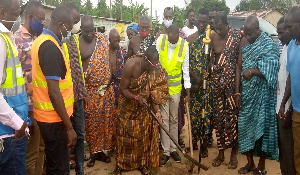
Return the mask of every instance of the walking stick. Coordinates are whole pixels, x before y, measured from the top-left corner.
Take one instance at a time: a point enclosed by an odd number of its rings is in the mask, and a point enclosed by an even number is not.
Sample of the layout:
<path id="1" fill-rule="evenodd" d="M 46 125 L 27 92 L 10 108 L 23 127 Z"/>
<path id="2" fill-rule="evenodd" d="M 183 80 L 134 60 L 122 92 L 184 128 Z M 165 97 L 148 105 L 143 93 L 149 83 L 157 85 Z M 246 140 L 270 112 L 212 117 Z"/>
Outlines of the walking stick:
<path id="1" fill-rule="evenodd" d="M 186 158 L 194 164 L 200 168 L 206 171 L 209 169 L 205 166 L 199 163 L 185 152 L 183 148 L 181 148 L 181 147 L 176 140 L 169 132 L 164 126 L 163 124 L 154 113 L 146 102 L 144 103 L 148 110 L 152 116 L 158 123 L 160 126 L 165 132 L 177 147 L 180 151 L 181 152 L 182 152 L 185 158 Z"/>
<path id="2" fill-rule="evenodd" d="M 192 138 L 192 134 L 191 130 L 192 130 L 191 126 L 191 122 L 190 115 L 189 106 L 187 102 L 186 102 L 185 106 L 186 106 L 187 117 L 188 123 L 188 131 L 189 139 L 190 149 L 191 157 L 193 157 L 193 147 Z"/>

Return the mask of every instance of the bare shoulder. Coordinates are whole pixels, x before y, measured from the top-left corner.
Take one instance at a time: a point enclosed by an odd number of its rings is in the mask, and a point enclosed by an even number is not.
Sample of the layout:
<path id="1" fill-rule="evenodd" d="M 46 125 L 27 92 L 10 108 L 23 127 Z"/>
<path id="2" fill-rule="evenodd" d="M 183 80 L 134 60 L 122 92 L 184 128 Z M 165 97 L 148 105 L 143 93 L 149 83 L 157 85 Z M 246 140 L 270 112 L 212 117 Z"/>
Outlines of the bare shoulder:
<path id="1" fill-rule="evenodd" d="M 198 32 L 196 32 L 192 34 L 185 40 L 191 44 L 197 39 L 199 35 Z"/>

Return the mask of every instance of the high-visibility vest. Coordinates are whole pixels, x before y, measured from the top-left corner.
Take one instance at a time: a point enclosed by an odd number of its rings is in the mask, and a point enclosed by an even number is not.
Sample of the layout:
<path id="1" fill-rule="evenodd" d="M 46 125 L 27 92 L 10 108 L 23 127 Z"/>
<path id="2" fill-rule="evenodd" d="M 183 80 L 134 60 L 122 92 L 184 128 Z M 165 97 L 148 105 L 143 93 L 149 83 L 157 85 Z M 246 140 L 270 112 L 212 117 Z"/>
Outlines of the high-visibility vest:
<path id="1" fill-rule="evenodd" d="M 172 56 L 169 62 L 168 55 L 168 37 L 165 33 L 164 35 L 160 35 L 159 39 L 159 43 L 160 53 L 159 57 L 162 65 L 166 70 L 168 74 L 168 79 L 169 91 L 170 95 L 174 95 L 180 93 L 182 89 L 182 65 L 184 60 L 186 49 L 188 46 L 188 42 L 179 37 L 178 45 L 175 49 Z"/>
<path id="2" fill-rule="evenodd" d="M 84 72 L 83 69 L 81 56 L 79 44 L 79 39 L 77 34 L 75 34 L 71 36 L 73 37 L 75 42 L 77 46 L 78 53 L 79 59 L 78 57 L 79 61 L 82 74 L 83 82 L 85 82 Z M 67 60 L 70 61 L 69 51 L 68 50 L 67 43 L 63 43 L 63 47 L 65 55 Z"/>
<path id="3" fill-rule="evenodd" d="M 41 122 L 50 123 L 61 122 L 61 119 L 53 107 L 48 92 L 48 87 L 47 82 L 44 76 L 39 63 L 39 56 L 38 54 L 40 46 L 46 41 L 49 40 L 53 42 L 61 52 L 64 58 L 65 64 L 67 69 L 66 76 L 65 80 L 59 80 L 59 85 L 60 91 L 64 100 L 65 105 L 68 115 L 71 116 L 73 112 L 74 95 L 73 92 L 73 84 L 71 76 L 71 72 L 69 64 L 61 48 L 56 40 L 50 35 L 41 34 L 33 43 L 31 52 L 32 60 L 32 79 L 34 111 L 34 116 L 37 121 Z"/>
<path id="4" fill-rule="evenodd" d="M 5 72 L 4 76 L 6 77 L 4 82 L 1 85 L 1 91 L 5 99 L 8 104 L 16 113 L 23 121 L 31 123 L 30 119 L 28 119 L 28 111 L 29 109 L 27 95 L 26 91 L 25 82 L 23 75 L 21 64 L 19 59 L 17 50 L 8 35 L 4 33 L 0 33 L 0 37 L 4 39 L 6 46 L 6 59 L 4 69 L 5 67 Z M 0 122 L 0 135 L 14 134 L 14 129 L 8 126 L 4 125 Z"/>

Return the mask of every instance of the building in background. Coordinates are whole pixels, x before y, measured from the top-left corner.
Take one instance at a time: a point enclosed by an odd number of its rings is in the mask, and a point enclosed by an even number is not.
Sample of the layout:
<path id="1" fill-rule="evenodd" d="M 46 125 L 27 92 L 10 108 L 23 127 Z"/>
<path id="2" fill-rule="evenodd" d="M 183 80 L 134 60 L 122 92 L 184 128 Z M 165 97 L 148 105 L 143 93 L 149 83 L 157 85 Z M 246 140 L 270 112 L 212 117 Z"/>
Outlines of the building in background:
<path id="1" fill-rule="evenodd" d="M 283 15 L 282 13 L 275 9 L 263 9 L 259 10 L 246 11 L 234 12 L 230 12 L 229 15 L 230 16 L 249 17 L 247 16 L 253 15 L 259 17 L 257 18 L 262 18 L 270 23 L 276 27 L 277 27 L 277 23 L 278 21 Z"/>

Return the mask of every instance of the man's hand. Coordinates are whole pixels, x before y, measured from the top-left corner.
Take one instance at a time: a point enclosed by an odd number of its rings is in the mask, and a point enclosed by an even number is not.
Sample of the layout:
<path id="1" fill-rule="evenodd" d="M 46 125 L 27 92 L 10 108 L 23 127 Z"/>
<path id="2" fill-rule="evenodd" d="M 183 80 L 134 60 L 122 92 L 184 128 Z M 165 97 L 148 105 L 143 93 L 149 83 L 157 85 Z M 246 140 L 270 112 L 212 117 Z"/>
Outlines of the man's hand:
<path id="1" fill-rule="evenodd" d="M 286 118 L 285 109 L 285 105 L 281 105 L 278 113 L 279 119 L 285 119 Z"/>
<path id="2" fill-rule="evenodd" d="M 187 95 L 185 98 L 185 103 L 191 104 L 190 103 L 191 100 L 190 95 Z"/>
<path id="3" fill-rule="evenodd" d="M 69 147 L 70 148 L 74 148 L 76 144 L 77 140 L 77 136 L 76 133 L 72 127 L 71 129 L 69 129 L 68 128 L 67 133 L 69 140 L 68 148 Z"/>
<path id="4" fill-rule="evenodd" d="M 196 93 L 199 91 L 200 86 L 198 84 L 194 84 L 191 88 L 191 92 Z"/>
<path id="5" fill-rule="evenodd" d="M 141 96 L 139 96 L 138 99 L 138 101 L 141 106 L 145 106 L 146 100 L 147 99 L 145 99 Z"/>
<path id="6" fill-rule="evenodd" d="M 242 75 L 245 80 L 251 80 L 253 76 L 250 68 L 246 70 L 245 70 L 243 74 L 244 75 Z"/>
<path id="7" fill-rule="evenodd" d="M 202 79 L 198 76 L 196 76 L 195 79 L 195 81 L 197 85 L 201 85 Z"/>
<path id="8" fill-rule="evenodd" d="M 88 107 L 90 103 L 90 99 L 89 96 L 87 96 L 83 99 L 84 107 Z"/>
<path id="9" fill-rule="evenodd" d="M 158 119 L 162 122 L 163 122 L 162 115 L 161 116 L 161 111 L 160 110 L 156 112 L 156 115 Z"/>
<path id="10" fill-rule="evenodd" d="M 21 139 L 25 134 L 25 129 L 28 127 L 29 123 L 28 122 L 24 122 L 20 129 L 19 130 L 15 130 L 15 138 L 17 139 Z"/>
<path id="11" fill-rule="evenodd" d="M 240 95 L 236 95 L 235 98 L 235 103 L 237 108 L 240 108 L 241 106 L 241 96 Z"/>
<path id="12" fill-rule="evenodd" d="M 206 79 L 207 79 L 209 75 L 209 71 L 208 73 L 205 69 L 203 73 L 203 78 Z"/>

